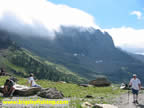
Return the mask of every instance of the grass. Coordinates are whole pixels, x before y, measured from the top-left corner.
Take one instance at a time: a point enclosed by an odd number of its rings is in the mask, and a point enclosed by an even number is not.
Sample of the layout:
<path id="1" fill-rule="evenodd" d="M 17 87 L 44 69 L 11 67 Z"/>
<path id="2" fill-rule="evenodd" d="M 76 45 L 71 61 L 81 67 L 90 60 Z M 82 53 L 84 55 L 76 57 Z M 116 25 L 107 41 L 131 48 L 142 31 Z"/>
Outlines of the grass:
<path id="1" fill-rule="evenodd" d="M 18 66 L 15 65 L 11 63 L 10 63 L 6 58 L 5 63 L 8 67 L 10 67 L 14 70 L 18 72 L 20 72 L 24 74 L 25 75 L 27 75 L 26 71 L 25 73 L 25 68 Z"/>
<path id="2" fill-rule="evenodd" d="M 33 54 L 27 50 L 22 48 L 23 49 L 19 50 L 12 51 L 8 49 L 2 50 L 0 50 L 0 62 L 0 66 L 5 66 L 7 70 L 7 72 L 11 73 L 11 69 L 12 71 L 13 69 L 12 74 L 14 74 L 22 76 L 26 76 L 30 73 L 32 73 L 36 72 L 36 71 L 41 69 L 41 67 L 44 67 L 44 70 L 50 70 L 51 68 L 51 71 L 55 72 L 56 76 L 63 77 L 62 79 L 67 81 L 76 82 L 76 81 L 79 82 L 86 82 L 87 80 L 87 79 L 82 77 L 75 73 L 71 71 L 62 65 L 55 64 L 49 61 L 45 61 L 45 59 L 39 57 Z M 17 61 L 18 58 L 24 58 L 24 59 L 22 63 L 24 64 L 28 64 L 28 61 L 30 61 L 31 66 L 26 65 L 20 66 L 22 65 L 18 65 L 19 61 Z M 16 60 L 14 64 L 13 62 L 11 62 L 12 58 Z M 49 75 L 51 73 L 49 72 L 45 74 Z M 34 72 L 33 66 L 34 67 L 36 67 Z M 6 55 L 5 57 L 1 56 L 2 55 Z M 38 67 L 37 66 L 36 68 L 37 64 L 39 64 Z M 69 79 L 69 81 L 67 77 L 71 78 Z M 28 67 L 32 67 L 31 69 Z M 57 78 L 52 78 L 55 79 Z M 38 78 L 38 75 L 37 76 Z"/>
<path id="3" fill-rule="evenodd" d="M 76 84 L 68 83 L 52 82 L 53 81 L 43 80 L 40 80 L 36 81 L 38 84 L 45 88 L 51 88 L 55 87 L 56 88 L 63 93 L 65 97 L 71 100 L 70 103 L 70 105 L 76 107 L 76 108 L 80 108 L 81 103 L 86 102 L 86 101 L 92 103 L 112 103 L 112 101 L 111 100 L 117 96 L 119 96 L 122 92 L 119 88 L 119 87 L 115 85 L 108 87 L 92 87 L 94 86 L 88 87 L 82 87 Z M 26 85 L 27 79 L 25 78 L 17 77 L 19 81 L 17 83 L 19 84 Z M 0 86 L 4 84 L 5 80 L 9 77 L 1 77 L 0 80 Z M 86 95 L 90 95 L 94 97 L 92 99 L 86 98 L 85 97 Z"/>

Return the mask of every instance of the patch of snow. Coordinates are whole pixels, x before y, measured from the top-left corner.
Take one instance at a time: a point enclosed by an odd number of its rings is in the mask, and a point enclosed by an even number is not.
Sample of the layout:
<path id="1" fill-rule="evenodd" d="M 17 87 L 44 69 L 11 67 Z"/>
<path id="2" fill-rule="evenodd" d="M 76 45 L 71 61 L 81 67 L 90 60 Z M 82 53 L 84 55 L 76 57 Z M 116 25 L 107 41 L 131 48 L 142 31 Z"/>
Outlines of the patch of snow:
<path id="1" fill-rule="evenodd" d="M 102 60 L 97 60 L 96 63 L 102 63 L 104 61 Z"/>

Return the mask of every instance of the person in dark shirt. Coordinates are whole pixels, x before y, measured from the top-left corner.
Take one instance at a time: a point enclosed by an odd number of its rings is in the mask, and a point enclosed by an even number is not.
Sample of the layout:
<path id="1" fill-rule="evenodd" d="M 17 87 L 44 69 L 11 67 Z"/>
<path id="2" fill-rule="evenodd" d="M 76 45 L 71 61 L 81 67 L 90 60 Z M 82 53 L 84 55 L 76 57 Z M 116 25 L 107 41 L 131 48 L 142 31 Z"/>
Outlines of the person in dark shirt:
<path id="1" fill-rule="evenodd" d="M 11 79 L 7 79 L 4 85 L 3 95 L 6 97 L 10 96 L 11 97 L 12 97 L 15 90 L 14 86 L 16 81 L 15 78 L 9 78 Z"/>
<path id="2" fill-rule="evenodd" d="M 0 68 L 0 76 L 4 76 L 5 74 L 5 72 L 3 68 Z"/>

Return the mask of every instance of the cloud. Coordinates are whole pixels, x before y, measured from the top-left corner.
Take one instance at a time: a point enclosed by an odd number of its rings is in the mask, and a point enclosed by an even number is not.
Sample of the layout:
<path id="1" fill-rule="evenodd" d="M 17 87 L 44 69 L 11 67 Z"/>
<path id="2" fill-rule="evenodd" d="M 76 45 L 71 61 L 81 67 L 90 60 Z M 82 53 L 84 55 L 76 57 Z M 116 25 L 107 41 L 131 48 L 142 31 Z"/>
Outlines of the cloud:
<path id="1" fill-rule="evenodd" d="M 120 28 L 115 28 L 109 29 L 105 29 L 105 31 L 109 32 L 109 33 L 112 37 L 116 46 L 123 47 L 121 48 L 127 47 L 140 48 L 144 48 L 144 29 L 136 29 L 129 27 L 122 27 Z"/>
<path id="2" fill-rule="evenodd" d="M 142 13 L 139 11 L 134 11 L 129 14 L 134 15 L 138 16 L 137 17 L 137 19 L 140 19 L 138 20 L 142 19 Z"/>
<path id="3" fill-rule="evenodd" d="M 21 32 L 29 34 L 34 34 L 43 36 L 47 36 L 48 34 L 52 36 L 54 36 L 54 30 L 60 31 L 60 26 L 64 25 L 65 26 L 73 26 L 90 27 L 99 28 L 95 23 L 93 16 L 81 10 L 64 5 L 57 5 L 50 2 L 46 0 L 0 0 L 0 27 L 8 30 L 14 32 L 21 33 Z"/>

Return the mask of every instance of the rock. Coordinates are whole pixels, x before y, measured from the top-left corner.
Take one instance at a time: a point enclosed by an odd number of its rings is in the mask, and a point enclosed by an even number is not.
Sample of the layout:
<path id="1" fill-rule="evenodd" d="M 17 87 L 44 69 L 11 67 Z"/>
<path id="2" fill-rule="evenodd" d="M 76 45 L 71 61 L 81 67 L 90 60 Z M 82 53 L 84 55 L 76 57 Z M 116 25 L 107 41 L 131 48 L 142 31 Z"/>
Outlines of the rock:
<path id="1" fill-rule="evenodd" d="M 13 95 L 16 96 L 30 96 L 35 95 L 42 89 L 38 87 L 29 87 L 21 85 L 16 84 L 14 85 L 15 91 Z M 3 90 L 4 86 L 1 86 L 0 88 L 0 92 L 3 93 Z"/>
<path id="2" fill-rule="evenodd" d="M 129 89 L 128 85 L 124 83 L 122 83 L 120 87 L 120 89 L 127 90 Z"/>
<path id="3" fill-rule="evenodd" d="M 80 84 L 79 86 L 88 87 L 92 85 L 86 84 Z"/>
<path id="4" fill-rule="evenodd" d="M 95 108 L 118 108 L 118 107 L 113 105 L 107 104 L 96 104 L 92 107 Z"/>
<path id="5" fill-rule="evenodd" d="M 42 89 L 37 95 L 43 98 L 54 99 L 62 99 L 64 97 L 63 93 L 59 91 L 55 88 L 49 88 L 45 89 Z"/>
<path id="6" fill-rule="evenodd" d="M 94 106 L 88 102 L 84 102 L 81 106 L 83 108 L 92 108 Z"/>
<path id="7" fill-rule="evenodd" d="M 102 106 L 98 105 L 94 105 L 93 108 L 104 108 Z"/>
<path id="8" fill-rule="evenodd" d="M 118 108 L 118 107 L 113 105 L 107 104 L 96 104 L 94 105 L 88 102 L 84 102 L 81 106 L 83 108 Z"/>
<path id="9" fill-rule="evenodd" d="M 97 80 L 93 80 L 89 82 L 89 84 L 100 87 L 110 86 L 111 84 L 109 80 L 108 82 L 108 79 L 104 77 L 99 77 L 97 78 L 95 79 Z"/>
<path id="10" fill-rule="evenodd" d="M 58 81 L 58 83 L 63 83 L 63 84 L 67 82 L 63 81 Z"/>
<path id="11" fill-rule="evenodd" d="M 85 98 L 92 98 L 94 97 L 90 95 L 86 95 Z"/>

